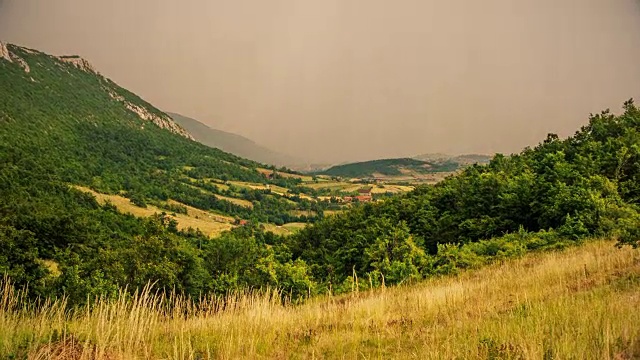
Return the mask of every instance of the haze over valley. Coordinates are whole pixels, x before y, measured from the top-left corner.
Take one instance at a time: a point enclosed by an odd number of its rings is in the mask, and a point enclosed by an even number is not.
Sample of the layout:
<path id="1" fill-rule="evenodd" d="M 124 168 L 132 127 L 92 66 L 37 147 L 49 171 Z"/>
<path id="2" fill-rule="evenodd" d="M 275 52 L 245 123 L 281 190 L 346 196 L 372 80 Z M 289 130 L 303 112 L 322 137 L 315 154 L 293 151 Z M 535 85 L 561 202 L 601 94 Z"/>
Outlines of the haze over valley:
<path id="1" fill-rule="evenodd" d="M 539 0 L 439 1 L 405 0 L 391 4 L 385 0 L 273 1 L 161 1 L 3 0 L 0 11 L 0 39 L 56 54 L 79 54 L 95 65 L 102 73 L 159 107 L 196 119 L 213 128 L 242 135 L 274 151 L 311 162 L 329 163 L 413 156 L 426 153 L 513 153 L 536 142 L 550 132 L 570 136 L 588 114 L 606 108 L 619 109 L 620 100 L 640 96 L 640 7 L 637 0 Z"/>
<path id="2" fill-rule="evenodd" d="M 640 108 L 634 100 L 640 89 L 639 2 L 627 0 L 450 1 L 312 0 L 156 1 L 0 0 L 0 358 L 69 360 L 158 359 L 639 359 L 640 347 Z"/>

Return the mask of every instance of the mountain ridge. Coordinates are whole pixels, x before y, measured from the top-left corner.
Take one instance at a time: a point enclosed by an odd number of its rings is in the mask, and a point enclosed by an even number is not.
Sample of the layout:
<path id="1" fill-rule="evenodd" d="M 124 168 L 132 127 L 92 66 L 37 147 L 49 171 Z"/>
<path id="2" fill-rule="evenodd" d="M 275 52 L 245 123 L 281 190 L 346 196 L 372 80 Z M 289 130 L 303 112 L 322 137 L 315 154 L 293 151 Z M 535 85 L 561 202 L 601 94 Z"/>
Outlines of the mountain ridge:
<path id="1" fill-rule="evenodd" d="M 168 115 L 178 124 L 187 130 L 196 141 L 208 146 L 218 148 L 226 152 L 261 163 L 269 165 L 286 166 L 302 163 L 302 161 L 291 156 L 279 153 L 259 144 L 255 141 L 238 134 L 216 129 L 197 120 L 174 112 L 167 112 Z"/>
<path id="2" fill-rule="evenodd" d="M 425 154 L 410 158 L 390 158 L 338 164 L 326 169 L 317 172 L 318 174 L 343 177 L 362 178 L 387 176 L 414 175 L 418 176 L 423 174 L 446 173 L 452 172 L 476 163 L 484 164 L 489 162 L 490 157 L 486 155 L 470 154 L 457 155 L 435 154 Z"/>

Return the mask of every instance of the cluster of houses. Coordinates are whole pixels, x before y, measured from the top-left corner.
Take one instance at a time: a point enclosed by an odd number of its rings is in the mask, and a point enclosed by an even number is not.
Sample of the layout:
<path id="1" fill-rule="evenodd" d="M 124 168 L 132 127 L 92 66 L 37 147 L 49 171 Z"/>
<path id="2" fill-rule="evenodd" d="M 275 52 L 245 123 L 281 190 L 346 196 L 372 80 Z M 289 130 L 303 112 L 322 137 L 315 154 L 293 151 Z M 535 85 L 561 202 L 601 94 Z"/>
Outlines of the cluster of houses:
<path id="1" fill-rule="evenodd" d="M 356 201 L 363 203 L 369 202 L 373 201 L 372 190 L 371 186 L 368 188 L 362 188 L 358 190 L 358 195 L 356 196 L 344 196 L 341 200 L 345 203 L 350 203 Z"/>

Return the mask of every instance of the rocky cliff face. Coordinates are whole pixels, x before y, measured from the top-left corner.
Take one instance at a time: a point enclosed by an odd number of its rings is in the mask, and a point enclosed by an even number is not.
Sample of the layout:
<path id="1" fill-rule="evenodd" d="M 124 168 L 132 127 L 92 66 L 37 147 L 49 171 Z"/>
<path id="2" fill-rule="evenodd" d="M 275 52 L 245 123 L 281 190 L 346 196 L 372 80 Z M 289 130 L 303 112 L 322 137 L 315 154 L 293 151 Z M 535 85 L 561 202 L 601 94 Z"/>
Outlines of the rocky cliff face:
<path id="1" fill-rule="evenodd" d="M 17 55 L 11 52 L 8 47 L 6 43 L 0 42 L 0 59 L 4 59 L 10 62 L 15 62 L 19 64 L 25 71 L 26 73 L 30 73 L 30 68 L 26 61 Z"/>
<path id="2" fill-rule="evenodd" d="M 1 42 L 0 43 L 0 59 L 4 59 L 10 62 L 12 62 L 12 60 L 8 49 L 5 43 Z"/>

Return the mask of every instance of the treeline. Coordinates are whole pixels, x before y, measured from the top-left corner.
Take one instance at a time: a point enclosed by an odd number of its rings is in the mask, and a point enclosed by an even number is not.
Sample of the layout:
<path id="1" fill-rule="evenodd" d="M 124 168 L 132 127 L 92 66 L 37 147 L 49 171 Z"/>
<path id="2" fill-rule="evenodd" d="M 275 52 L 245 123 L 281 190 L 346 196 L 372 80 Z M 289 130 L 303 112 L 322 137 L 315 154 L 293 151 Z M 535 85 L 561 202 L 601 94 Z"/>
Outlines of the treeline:
<path id="1" fill-rule="evenodd" d="M 555 248 L 593 237 L 614 236 L 622 243 L 635 244 L 640 236 L 640 110 L 630 101 L 618 117 L 608 112 L 596 115 L 574 136 L 563 140 L 552 134 L 538 146 L 509 157 L 498 155 L 486 166 L 473 166 L 435 186 L 423 186 L 408 194 L 379 203 L 359 205 L 339 215 L 322 218 L 322 206 L 295 199 L 297 209 L 318 211 L 317 223 L 290 237 L 277 236 L 260 228 L 259 221 L 284 222 L 293 205 L 274 194 L 233 190 L 235 195 L 254 199 L 254 211 L 213 197 L 211 188 L 192 186 L 187 178 L 203 183 L 228 179 L 300 186 L 295 180 L 267 179 L 255 169 L 256 164 L 195 143 L 142 121 L 110 97 L 102 88 L 114 84 L 40 54 L 33 54 L 11 47 L 32 65 L 28 75 L 19 65 L 0 60 L 0 274 L 7 274 L 18 287 L 28 286 L 30 297 L 68 296 L 71 304 L 81 303 L 93 296 L 114 296 L 119 290 L 134 291 L 150 282 L 160 291 L 180 291 L 195 297 L 209 293 L 223 293 L 236 289 L 277 287 L 290 297 L 299 298 L 314 294 L 404 283 L 435 275 L 450 273 L 535 249 Z M 148 201 L 162 202 L 170 198 L 193 206 L 257 219 L 213 240 L 194 230 L 178 231 L 175 221 L 161 215 L 147 220 L 120 213 L 112 205 L 99 205 L 92 196 L 74 189 L 69 184 L 82 184 L 107 193 L 125 193 L 142 207 Z M 122 92 L 133 102 L 135 96 Z"/>
<path id="2" fill-rule="evenodd" d="M 318 173 L 325 175 L 352 178 L 370 177 L 379 174 L 389 176 L 397 176 L 402 175 L 402 170 L 410 170 L 419 173 L 451 172 L 459 169 L 461 165 L 451 160 L 437 161 L 429 162 L 411 158 L 398 158 L 396 159 L 384 159 L 338 165 Z"/>
<path id="3" fill-rule="evenodd" d="M 141 219 L 119 213 L 112 207 L 98 205 L 92 197 L 59 184 L 36 178 L 26 183 L 17 175 L 3 170 L 0 243 L 0 271 L 8 273 L 20 287 L 28 284 L 33 296 L 69 296 L 73 303 L 83 302 L 90 295 L 113 295 L 125 286 L 131 291 L 152 281 L 158 289 L 181 291 L 196 297 L 205 293 L 223 293 L 234 289 L 276 287 L 294 298 L 329 292 L 337 293 L 379 286 L 405 283 L 435 275 L 452 273 L 533 250 L 559 248 L 594 237 L 615 236 L 623 243 L 637 244 L 640 233 L 638 202 L 640 191 L 640 111 L 629 101 L 620 117 L 607 112 L 592 117 L 590 123 L 569 139 L 562 140 L 552 135 L 537 147 L 510 157 L 496 156 L 488 166 L 475 166 L 434 186 L 424 186 L 407 195 L 380 203 L 360 205 L 342 214 L 326 218 L 293 236 L 283 237 L 264 232 L 257 225 L 238 228 L 212 240 L 197 231 L 178 231 L 174 223 L 161 216 L 149 219 Z"/>
<path id="4" fill-rule="evenodd" d="M 640 235 L 640 217 L 638 213 L 640 194 L 640 113 L 630 100 L 625 105 L 625 113 L 616 117 L 608 111 L 591 117 L 588 125 L 564 141 L 552 134 L 538 147 L 525 149 L 522 153 L 508 157 L 496 155 L 487 166 L 472 166 L 457 176 L 451 177 L 436 185 L 421 187 L 407 195 L 378 204 L 369 204 L 320 222 L 289 239 L 294 258 L 305 259 L 314 278 L 322 284 L 341 284 L 353 274 L 373 274 L 373 278 L 392 277 L 396 283 L 409 278 L 419 278 L 438 270 L 443 252 L 478 248 L 477 242 L 490 239 L 491 253 L 506 251 L 501 246 L 520 246 L 522 242 L 505 240 L 524 239 L 526 248 L 552 246 L 559 241 L 578 241 L 592 237 L 615 236 L 623 243 L 636 243 Z"/>

